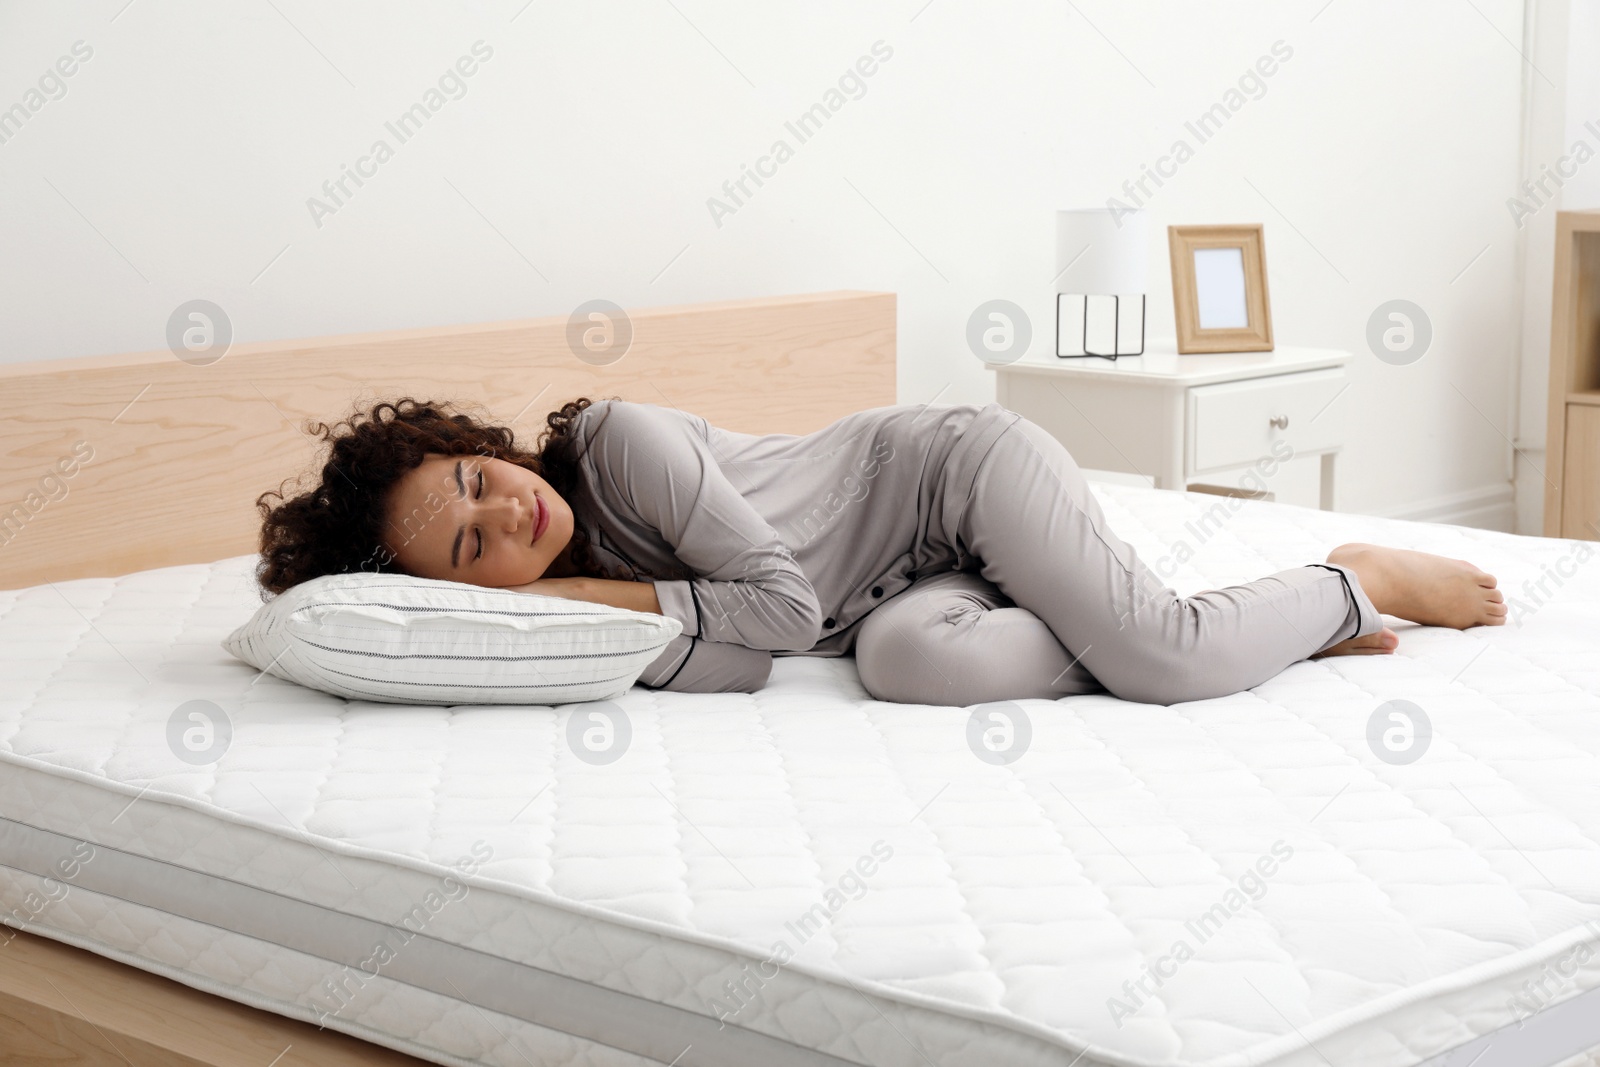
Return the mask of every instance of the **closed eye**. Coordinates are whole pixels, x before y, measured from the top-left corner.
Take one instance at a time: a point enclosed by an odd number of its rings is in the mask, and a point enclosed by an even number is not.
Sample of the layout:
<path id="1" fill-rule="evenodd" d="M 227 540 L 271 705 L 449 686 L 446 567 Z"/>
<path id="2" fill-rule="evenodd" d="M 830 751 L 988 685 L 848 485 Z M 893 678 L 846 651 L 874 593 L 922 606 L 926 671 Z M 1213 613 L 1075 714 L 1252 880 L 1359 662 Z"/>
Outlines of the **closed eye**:
<path id="1" fill-rule="evenodd" d="M 466 531 L 465 524 L 458 526 L 450 553 L 450 564 L 453 569 L 459 565 L 459 556 Z M 454 467 L 454 479 L 461 497 L 465 498 L 467 494 L 466 483 L 463 472 L 464 462 L 459 459 Z M 477 484 L 474 499 L 482 499 L 486 491 L 486 481 L 483 469 L 480 464 L 477 468 Z M 472 561 L 482 558 L 484 547 L 481 526 L 474 531 L 477 538 L 476 549 Z"/>
<path id="2" fill-rule="evenodd" d="M 484 473 L 481 466 L 478 471 L 478 481 L 476 499 L 482 499 L 485 489 Z M 477 538 L 477 548 L 474 559 L 480 559 L 483 554 L 483 537 L 481 527 L 476 530 Z"/>

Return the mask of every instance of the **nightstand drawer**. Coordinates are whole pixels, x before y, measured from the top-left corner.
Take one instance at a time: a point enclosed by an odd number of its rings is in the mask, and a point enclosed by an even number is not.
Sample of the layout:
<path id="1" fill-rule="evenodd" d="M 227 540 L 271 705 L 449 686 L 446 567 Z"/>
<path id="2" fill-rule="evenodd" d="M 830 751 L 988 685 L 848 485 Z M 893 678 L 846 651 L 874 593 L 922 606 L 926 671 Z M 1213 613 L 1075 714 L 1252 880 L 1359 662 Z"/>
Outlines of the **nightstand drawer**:
<path id="1" fill-rule="evenodd" d="M 1343 369 L 1328 369 L 1193 387 L 1188 392 L 1188 447 L 1192 473 L 1251 464 L 1264 457 L 1274 456 L 1274 443 L 1284 441 L 1297 453 L 1312 453 L 1338 448 L 1342 442 L 1342 421 L 1331 403 L 1348 381 Z"/>

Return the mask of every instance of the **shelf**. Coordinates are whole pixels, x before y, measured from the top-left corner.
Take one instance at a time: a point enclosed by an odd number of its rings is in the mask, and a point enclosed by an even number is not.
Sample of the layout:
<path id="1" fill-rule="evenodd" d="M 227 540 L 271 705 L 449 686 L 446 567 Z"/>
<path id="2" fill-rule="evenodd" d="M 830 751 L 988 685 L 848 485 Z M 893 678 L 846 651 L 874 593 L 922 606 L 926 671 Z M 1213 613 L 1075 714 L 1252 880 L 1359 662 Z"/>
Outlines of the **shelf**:
<path id="1" fill-rule="evenodd" d="M 1600 210 L 1594 209 L 1562 211 L 1561 213 L 1565 218 L 1565 223 L 1572 233 L 1589 233 L 1600 231 Z"/>
<path id="2" fill-rule="evenodd" d="M 1544 536 L 1592 539 L 1600 532 L 1600 211 L 1559 211 L 1555 244 L 1545 479 Z"/>

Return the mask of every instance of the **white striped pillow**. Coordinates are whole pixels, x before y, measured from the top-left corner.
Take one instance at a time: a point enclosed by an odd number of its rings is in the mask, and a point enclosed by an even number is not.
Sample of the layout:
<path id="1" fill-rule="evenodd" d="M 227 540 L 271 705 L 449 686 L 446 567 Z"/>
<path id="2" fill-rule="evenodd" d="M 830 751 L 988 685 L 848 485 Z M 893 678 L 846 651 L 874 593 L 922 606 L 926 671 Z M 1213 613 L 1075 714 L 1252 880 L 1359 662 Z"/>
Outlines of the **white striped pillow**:
<path id="1" fill-rule="evenodd" d="M 262 605 L 252 618 L 222 641 L 227 652 L 259 669 L 310 688 L 346 698 L 408 704 L 558 704 L 608 699 L 624 693 L 683 627 L 677 619 L 586 602 L 392 574 L 352 573 L 326 576 L 297 585 Z"/>

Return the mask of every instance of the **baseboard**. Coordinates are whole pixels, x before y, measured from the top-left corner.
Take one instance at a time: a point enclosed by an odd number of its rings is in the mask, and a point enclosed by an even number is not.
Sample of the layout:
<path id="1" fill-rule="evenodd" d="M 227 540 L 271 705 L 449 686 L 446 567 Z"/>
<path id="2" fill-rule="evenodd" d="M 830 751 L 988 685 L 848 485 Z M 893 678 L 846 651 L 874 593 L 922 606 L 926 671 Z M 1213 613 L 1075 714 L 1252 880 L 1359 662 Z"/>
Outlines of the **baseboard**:
<path id="1" fill-rule="evenodd" d="M 1422 499 L 1397 508 L 1374 512 L 1384 517 L 1467 526 L 1509 532 L 1515 532 L 1516 518 L 1515 493 L 1511 482 L 1500 482 L 1474 489 Z"/>

